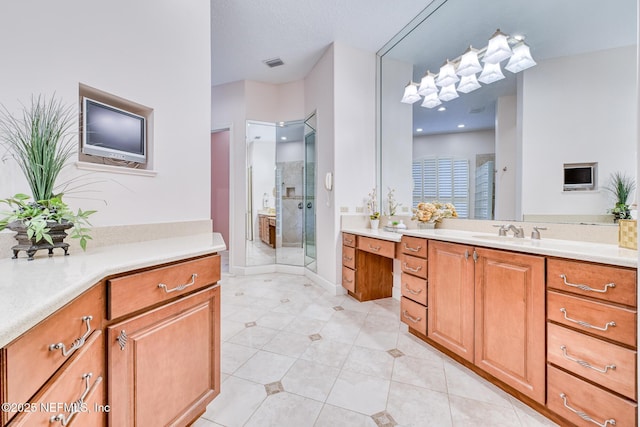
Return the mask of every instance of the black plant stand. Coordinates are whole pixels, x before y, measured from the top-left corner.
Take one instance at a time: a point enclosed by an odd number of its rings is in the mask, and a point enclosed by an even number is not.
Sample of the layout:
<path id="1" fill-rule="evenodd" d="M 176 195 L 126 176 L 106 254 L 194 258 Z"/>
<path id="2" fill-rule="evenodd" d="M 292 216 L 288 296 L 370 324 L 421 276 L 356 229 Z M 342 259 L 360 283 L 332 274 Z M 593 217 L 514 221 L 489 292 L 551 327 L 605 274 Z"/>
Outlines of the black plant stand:
<path id="1" fill-rule="evenodd" d="M 15 237 L 19 244 L 12 247 L 13 255 L 13 259 L 18 258 L 19 251 L 25 251 L 29 261 L 33 260 L 35 253 L 39 250 L 48 250 L 48 255 L 52 257 L 54 249 L 59 248 L 64 249 L 64 255 L 68 255 L 69 244 L 62 242 L 67 235 L 66 230 L 73 227 L 73 223 L 65 221 L 61 223 L 53 222 L 48 223 L 47 228 L 50 229 L 49 233 L 54 244 L 52 244 L 42 239 L 38 242 L 35 242 L 35 238 L 29 238 L 27 234 L 27 228 L 20 222 L 16 221 L 7 226 L 10 230 L 18 232 Z"/>

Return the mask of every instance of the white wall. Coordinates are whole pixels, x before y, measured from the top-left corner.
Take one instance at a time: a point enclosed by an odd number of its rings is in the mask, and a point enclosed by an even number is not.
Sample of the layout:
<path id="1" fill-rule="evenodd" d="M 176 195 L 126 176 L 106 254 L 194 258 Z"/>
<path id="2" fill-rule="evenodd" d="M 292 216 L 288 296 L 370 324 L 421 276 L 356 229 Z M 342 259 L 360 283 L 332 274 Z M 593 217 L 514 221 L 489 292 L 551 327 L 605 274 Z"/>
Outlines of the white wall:
<path id="1" fill-rule="evenodd" d="M 518 158 L 520 139 L 517 130 L 517 96 L 505 96 L 498 99 L 496 107 L 495 134 L 495 148 L 496 158 L 495 167 L 496 171 L 495 180 L 495 204 L 494 219 L 499 220 L 513 220 L 520 219 L 516 213 L 516 209 L 520 202 L 519 191 L 517 186 L 520 167 L 521 163 Z"/>
<path id="2" fill-rule="evenodd" d="M 537 66 L 525 71 L 523 86 L 523 155 L 522 179 L 523 193 L 522 210 L 524 214 L 603 214 L 614 205 L 607 191 L 562 193 L 563 163 L 598 162 L 598 187 L 605 186 L 611 172 L 622 171 L 636 178 L 637 89 L 635 85 L 637 65 L 636 46 L 632 46 L 540 62 Z M 616 102 L 601 103 L 599 99 L 611 99 L 611 94 L 615 94 Z M 631 88 L 627 82 L 634 82 Z"/>
<path id="3" fill-rule="evenodd" d="M 69 104 L 78 104 L 78 84 L 82 83 L 144 105 L 154 108 L 154 168 L 158 175 L 154 177 L 101 173 L 93 173 L 90 179 L 104 181 L 92 187 L 97 193 L 87 195 L 95 200 L 65 198 L 72 206 L 98 210 L 91 222 L 96 226 L 208 219 L 210 207 L 210 92 L 210 2 L 188 0 L 180 3 L 164 0 L 89 2 L 78 0 L 58 0 L 54 2 L 38 0 L 29 2 L 9 1 L 0 4 L 0 38 L 2 42 L 2 63 L 0 75 L 0 100 L 10 111 L 16 111 L 20 102 L 29 103 L 32 94 L 56 95 Z M 0 170 L 0 198 L 18 192 L 28 192 L 25 182 L 13 165 L 5 163 Z M 72 166 L 65 171 L 64 178 L 76 177 L 85 173 Z"/>

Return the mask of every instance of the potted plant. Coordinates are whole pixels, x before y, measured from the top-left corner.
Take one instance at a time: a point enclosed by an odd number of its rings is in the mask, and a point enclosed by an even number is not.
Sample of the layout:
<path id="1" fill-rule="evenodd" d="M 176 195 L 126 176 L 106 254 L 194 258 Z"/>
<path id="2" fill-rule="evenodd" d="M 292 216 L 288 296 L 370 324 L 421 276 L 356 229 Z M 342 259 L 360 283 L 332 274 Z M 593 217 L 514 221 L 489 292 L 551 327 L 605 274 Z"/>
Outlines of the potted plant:
<path id="1" fill-rule="evenodd" d="M 92 238 L 88 235 L 89 216 L 95 212 L 78 210 L 75 214 L 62 199 L 62 193 L 56 193 L 58 175 L 75 152 L 76 142 L 73 130 L 77 120 L 72 108 L 64 105 L 54 97 L 48 100 L 41 96 L 32 97 L 30 106 L 22 106 L 21 116 L 13 116 L 4 105 L 0 110 L 0 142 L 6 150 L 4 158 L 11 158 L 15 160 L 26 178 L 31 191 L 31 196 L 21 193 L 0 201 L 11 209 L 0 216 L 0 231 L 6 228 L 18 232 L 16 238 L 19 244 L 12 248 L 15 259 L 20 250 L 26 251 L 30 261 L 37 250 L 48 249 L 50 256 L 54 248 L 62 248 L 67 255 L 68 244 L 62 242 L 67 233 L 63 231 L 72 227 L 71 237 L 78 238 L 82 250 L 86 249 L 87 240 Z"/>
<path id="2" fill-rule="evenodd" d="M 369 213 L 370 221 L 370 227 L 373 229 L 378 229 L 379 227 L 380 213 L 377 206 L 377 197 L 376 188 L 374 187 L 368 195 L 367 208 Z"/>
<path id="3" fill-rule="evenodd" d="M 614 208 L 613 208 L 608 211 L 614 215 L 614 222 L 618 222 L 619 219 L 627 219 L 631 218 L 630 210 L 627 202 L 631 194 L 635 189 L 635 180 L 622 172 L 615 172 L 610 175 L 609 184 L 604 188 L 609 191 L 614 196 L 615 202 Z"/>

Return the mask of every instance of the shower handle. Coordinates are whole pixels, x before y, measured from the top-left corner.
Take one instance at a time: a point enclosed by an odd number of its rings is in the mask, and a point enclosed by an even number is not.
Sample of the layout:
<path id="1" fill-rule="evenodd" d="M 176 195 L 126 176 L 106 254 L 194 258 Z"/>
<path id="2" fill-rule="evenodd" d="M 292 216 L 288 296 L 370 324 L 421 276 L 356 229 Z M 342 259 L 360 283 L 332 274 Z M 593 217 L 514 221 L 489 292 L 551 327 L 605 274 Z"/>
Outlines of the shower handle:
<path id="1" fill-rule="evenodd" d="M 297 206 L 299 210 L 300 209 L 303 209 L 303 203 L 301 202 L 299 202 Z"/>

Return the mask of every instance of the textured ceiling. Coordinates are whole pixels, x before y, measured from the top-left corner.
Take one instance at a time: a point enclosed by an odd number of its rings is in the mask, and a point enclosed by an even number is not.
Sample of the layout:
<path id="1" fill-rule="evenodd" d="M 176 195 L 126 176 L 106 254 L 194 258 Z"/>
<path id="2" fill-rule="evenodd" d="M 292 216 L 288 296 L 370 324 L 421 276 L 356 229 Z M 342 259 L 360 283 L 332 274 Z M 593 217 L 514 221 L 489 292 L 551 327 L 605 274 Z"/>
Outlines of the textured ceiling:
<path id="1" fill-rule="evenodd" d="M 244 79 L 277 84 L 299 80 L 305 77 L 331 43 L 337 41 L 352 47 L 372 52 L 376 52 L 429 4 L 429 0 L 211 0 L 211 10 L 212 86 Z M 267 67 L 262 61 L 276 57 L 281 58 L 286 65 L 274 68 Z"/>

